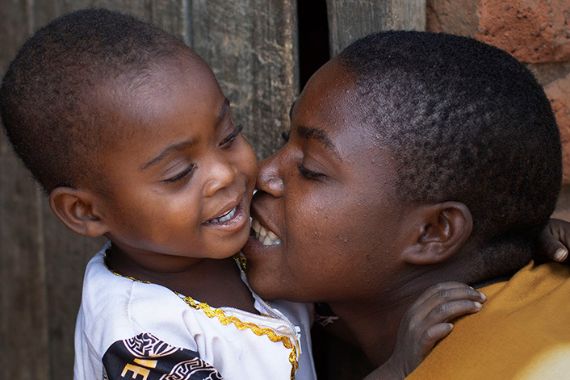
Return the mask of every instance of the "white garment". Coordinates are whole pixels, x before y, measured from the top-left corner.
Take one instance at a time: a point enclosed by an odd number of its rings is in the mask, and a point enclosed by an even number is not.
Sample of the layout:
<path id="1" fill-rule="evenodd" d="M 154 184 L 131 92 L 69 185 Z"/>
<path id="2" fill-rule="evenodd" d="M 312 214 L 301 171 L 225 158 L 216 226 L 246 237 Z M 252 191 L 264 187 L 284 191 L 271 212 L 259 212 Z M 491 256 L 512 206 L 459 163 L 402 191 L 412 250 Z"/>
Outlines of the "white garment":
<path id="1" fill-rule="evenodd" d="M 305 380 L 316 379 L 312 358 L 309 330 L 311 325 L 312 309 L 311 305 L 279 301 L 279 310 L 272 307 L 252 292 L 259 315 L 228 307 L 207 309 L 217 314 L 208 316 L 200 307 L 209 307 L 202 303 L 198 308 L 191 307 L 177 294 L 163 286 L 136 281 L 116 275 L 107 268 L 104 262 L 106 246 L 91 259 L 86 269 L 83 287 L 82 301 L 76 323 L 74 380 L 120 379 L 149 380 L 191 379 L 195 380 L 224 378 L 229 380 L 290 379 L 292 370 L 291 357 L 295 358 L 292 347 L 296 348 L 299 367 L 294 378 Z M 279 341 L 271 341 L 269 335 Z"/>

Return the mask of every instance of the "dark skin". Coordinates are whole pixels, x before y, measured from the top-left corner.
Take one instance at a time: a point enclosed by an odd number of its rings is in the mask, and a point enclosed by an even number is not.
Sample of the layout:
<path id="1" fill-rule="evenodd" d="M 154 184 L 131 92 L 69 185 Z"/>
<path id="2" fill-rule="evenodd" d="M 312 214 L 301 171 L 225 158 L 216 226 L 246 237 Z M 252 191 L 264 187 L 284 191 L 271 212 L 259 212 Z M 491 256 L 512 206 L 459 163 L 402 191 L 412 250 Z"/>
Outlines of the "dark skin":
<path id="1" fill-rule="evenodd" d="M 189 294 L 216 307 L 229 306 L 256 313 L 250 293 L 240 279 L 235 263 L 230 257 L 242 247 L 249 233 L 248 210 L 256 170 L 253 152 L 231 120 L 228 104 L 210 70 L 201 60 L 182 54 L 179 58 L 193 73 L 191 78 L 179 64 L 165 65 L 155 73 L 152 97 L 146 87 L 123 91 L 120 83 L 104 83 L 94 91 L 93 101 L 120 124 L 121 133 L 107 151 L 99 157 L 99 169 L 104 175 L 104 180 L 78 183 L 76 188 L 59 187 L 50 194 L 50 205 L 58 217 L 72 230 L 86 236 L 106 236 L 114 242 L 108 256 L 108 266 L 121 274 L 162 285 L 184 294 Z M 412 304 L 399 327 L 395 324 L 398 342 L 389 361 L 371 374 L 371 378 L 400 378 L 418 363 L 436 343 L 451 331 L 450 321 L 459 316 L 477 311 L 483 299 L 479 293 L 464 285 L 446 284 L 452 291 L 433 288 Z M 237 210 L 232 222 L 213 226 L 210 222 L 233 208 Z M 304 139 L 311 140 L 315 137 L 305 133 Z M 378 323 L 376 319 L 373 329 L 377 329 Z"/>
<path id="2" fill-rule="evenodd" d="M 209 67 L 197 57 L 187 52 L 182 52 L 154 70 L 146 85 L 133 88 L 119 78 L 101 85 L 93 94 L 93 102 L 114 120 L 116 134 L 98 159 L 99 176 L 96 181 L 78 183 L 76 188 L 59 187 L 50 193 L 50 203 L 54 211 L 67 226 L 78 233 L 89 236 L 105 236 L 113 242 L 108 256 L 108 266 L 120 274 L 159 284 L 214 306 L 229 306 L 256 313 L 250 292 L 242 281 L 232 256 L 243 246 L 249 234 L 249 207 L 257 169 L 254 152 L 232 120 L 229 103 L 222 93 Z"/>
<path id="3" fill-rule="evenodd" d="M 389 152 L 375 145 L 373 130 L 362 128 L 357 117 L 360 107 L 356 102 L 354 79 L 333 61 L 319 70 L 308 83 L 292 110 L 290 141 L 261 167 L 257 186 L 264 192 L 256 195 L 252 211 L 253 218 L 280 237 L 282 244 L 275 246 L 263 246 L 251 238 L 244 250 L 250 263 L 248 274 L 252 285 L 263 297 L 326 302 L 347 325 L 361 348 L 375 366 L 385 362 L 393 350 L 402 317 L 424 290 L 438 282 L 434 276 L 419 277 L 407 271 L 408 263 L 399 256 L 410 241 L 410 228 L 414 227 L 415 207 L 398 200 L 394 185 L 395 172 Z M 409 281 L 416 276 L 418 281 Z"/>
<path id="4" fill-rule="evenodd" d="M 279 239 L 279 244 L 265 245 L 252 236 L 244 249 L 249 261 L 248 277 L 255 290 L 266 299 L 282 298 L 308 302 L 326 302 L 348 327 L 357 344 L 374 365 L 380 365 L 390 358 L 399 337 L 398 327 L 409 320 L 404 314 L 425 289 L 443 280 L 459 280 L 474 283 L 485 280 L 467 271 L 472 266 L 470 251 L 477 249 L 477 240 L 470 239 L 473 223 L 469 210 L 463 203 L 451 201 L 434 204 L 412 204 L 400 201 L 395 188 L 397 173 L 389 148 L 380 146 L 372 128 L 365 126 L 361 116 L 364 112 L 357 100 L 355 78 L 333 59 L 319 70 L 310 80 L 292 109 L 290 139 L 278 152 L 262 163 L 257 183 L 259 190 L 252 204 L 252 218 L 265 230 L 272 231 Z M 553 242 L 546 253 L 553 258 L 553 248 Z M 411 366 L 404 369 L 403 376 L 411 370 Z"/>
<path id="5" fill-rule="evenodd" d="M 412 305 L 403 316 L 398 329 L 396 345 L 389 359 L 381 366 L 368 375 L 364 380 L 385 379 L 402 379 L 417 367 L 439 341 L 449 334 L 453 328 L 452 321 L 459 317 L 479 311 L 486 299 L 485 295 L 462 283 L 448 282 L 438 284 L 425 291 Z"/>
<path id="6" fill-rule="evenodd" d="M 134 88 L 117 77 L 93 90 L 93 104 L 115 123 L 112 140 L 97 158 L 97 179 L 79 181 L 75 187 L 58 187 L 50 193 L 50 205 L 58 217 L 73 231 L 86 236 L 105 236 L 113 242 L 107 254 L 107 265 L 119 274 L 161 285 L 215 307 L 228 306 L 255 313 L 252 296 L 240 277 L 232 256 L 245 244 L 249 234 L 249 207 L 257 170 L 254 152 L 232 121 L 228 101 L 223 95 L 211 71 L 203 61 L 186 51 L 164 62 L 147 79 L 147 84 Z M 399 378 L 403 369 L 416 365 L 434 345 L 451 331 L 450 321 L 458 316 L 479 311 L 482 295 L 465 285 L 452 283 L 444 285 L 455 289 L 452 297 L 442 297 L 439 288 L 429 290 L 410 308 L 409 319 L 400 329 L 399 345 L 388 363 L 371 374 L 372 378 Z"/>
<path id="7" fill-rule="evenodd" d="M 570 264 L 568 257 L 568 248 L 570 245 L 570 225 L 567 221 L 556 219 L 551 219 L 546 227 L 541 233 L 539 242 L 541 246 L 541 253 L 543 256 L 536 259 L 541 260 L 552 260 L 557 262 Z"/>

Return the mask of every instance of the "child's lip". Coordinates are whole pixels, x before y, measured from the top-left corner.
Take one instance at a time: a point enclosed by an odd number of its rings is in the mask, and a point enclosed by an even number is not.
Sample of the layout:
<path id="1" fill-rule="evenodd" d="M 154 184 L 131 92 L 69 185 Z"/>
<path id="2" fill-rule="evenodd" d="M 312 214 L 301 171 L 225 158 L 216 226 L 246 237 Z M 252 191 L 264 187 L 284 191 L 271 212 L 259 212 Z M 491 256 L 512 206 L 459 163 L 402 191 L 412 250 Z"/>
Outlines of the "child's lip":
<path id="1" fill-rule="evenodd" d="M 242 194 L 224 205 L 222 208 L 211 217 L 202 223 L 205 224 L 209 224 L 215 219 L 219 218 L 228 213 L 232 210 L 236 208 L 239 209 L 243 199 L 244 199 L 244 195 Z"/>

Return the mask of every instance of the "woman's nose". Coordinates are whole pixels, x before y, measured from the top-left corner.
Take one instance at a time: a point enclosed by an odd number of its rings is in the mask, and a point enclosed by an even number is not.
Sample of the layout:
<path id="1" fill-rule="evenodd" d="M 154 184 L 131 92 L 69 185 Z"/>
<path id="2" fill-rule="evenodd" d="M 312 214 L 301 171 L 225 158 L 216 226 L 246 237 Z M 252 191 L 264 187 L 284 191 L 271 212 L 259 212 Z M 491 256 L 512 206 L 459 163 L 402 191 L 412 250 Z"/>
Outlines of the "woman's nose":
<path id="1" fill-rule="evenodd" d="M 236 169 L 234 165 L 230 162 L 224 161 L 216 161 L 206 169 L 208 172 L 208 178 L 204 187 L 205 191 L 205 196 L 210 197 L 214 195 L 219 191 L 229 187 L 236 181 Z"/>
<path id="2" fill-rule="evenodd" d="M 277 155 L 273 155 L 260 163 L 260 167 L 258 176 L 257 181 L 257 188 L 260 190 L 270 194 L 275 197 L 280 197 L 283 193 L 284 187 L 284 183 L 279 173 L 277 162 Z"/>

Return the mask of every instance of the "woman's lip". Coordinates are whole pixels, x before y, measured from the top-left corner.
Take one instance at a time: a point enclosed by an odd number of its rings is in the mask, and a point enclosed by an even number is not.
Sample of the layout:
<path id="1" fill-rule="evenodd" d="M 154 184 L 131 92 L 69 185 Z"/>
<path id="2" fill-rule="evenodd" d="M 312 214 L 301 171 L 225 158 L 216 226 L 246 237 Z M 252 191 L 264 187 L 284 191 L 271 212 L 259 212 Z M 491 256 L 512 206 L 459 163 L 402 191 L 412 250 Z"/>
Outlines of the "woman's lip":
<path id="1" fill-rule="evenodd" d="M 264 256 L 272 252 L 279 252 L 282 248 L 281 244 L 277 245 L 265 245 L 254 236 L 250 235 L 245 245 L 242 249 L 243 254 L 249 259 L 253 258 L 257 256 Z"/>
<path id="2" fill-rule="evenodd" d="M 246 257 L 252 258 L 259 255 L 262 256 L 271 253 L 275 253 L 283 249 L 283 245 L 282 241 L 278 244 L 265 245 L 255 236 L 255 232 L 250 228 L 250 235 L 246 244 L 242 250 Z M 277 231 L 271 227 L 271 223 L 266 223 L 266 220 L 258 213 L 254 213 L 254 209 L 253 206 L 251 211 L 252 215 L 252 220 L 256 220 L 267 229 L 271 231 L 275 231 L 280 240 L 281 238 Z"/>
<path id="3" fill-rule="evenodd" d="M 280 245 L 281 243 L 280 237 L 274 232 L 265 226 L 256 219 L 252 217 L 252 222 L 250 234 L 251 235 L 255 236 L 257 240 L 261 242 L 265 246 L 271 246 Z"/>
<path id="4" fill-rule="evenodd" d="M 281 235 L 279 229 L 272 223 L 271 223 L 265 218 L 260 214 L 259 209 L 258 202 L 256 202 L 254 197 L 254 201 L 252 202 L 250 214 L 253 220 L 257 220 L 265 229 L 271 231 L 281 239 Z"/>

